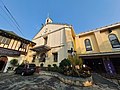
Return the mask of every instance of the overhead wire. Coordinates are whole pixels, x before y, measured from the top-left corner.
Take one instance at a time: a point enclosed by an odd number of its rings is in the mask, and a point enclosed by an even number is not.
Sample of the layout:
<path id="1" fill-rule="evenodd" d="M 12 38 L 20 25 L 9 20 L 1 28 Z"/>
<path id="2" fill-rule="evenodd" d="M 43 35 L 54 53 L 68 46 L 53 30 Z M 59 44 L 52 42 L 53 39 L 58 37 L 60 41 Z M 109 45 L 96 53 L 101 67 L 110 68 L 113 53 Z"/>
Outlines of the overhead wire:
<path id="1" fill-rule="evenodd" d="M 11 21 L 14 25 L 15 24 L 11 18 L 5 11 L 0 5 L 0 7 L 1 9 Z M 1 16 L 3 17 L 2 13 Z M 4 18 L 6 21 L 5 17 Z"/>
<path id="2" fill-rule="evenodd" d="M 11 13 L 5 5 L 4 6 L 6 10 L 10 15 L 16 24 L 17 26 L 17 28 L 23 36 L 24 36 L 21 30 L 19 29 L 21 29 L 19 24 L 17 22 Z"/>
<path id="3" fill-rule="evenodd" d="M 10 15 L 15 22 L 18 26 L 20 29 L 20 26 L 15 19 L 11 13 L 9 9 L 8 11 L 8 9 L 4 4 L 4 6 L 6 10 Z"/>
<path id="4" fill-rule="evenodd" d="M 8 8 L 7 8 L 7 6 L 3 3 L 3 1 L 1 0 L 2 3 L 4 7 L 6 9 L 4 10 L 0 5 L 0 8 L 3 10 L 5 14 L 9 17 L 9 19 L 12 21 L 13 24 L 16 26 L 16 27 L 19 31 L 23 37 L 25 35 L 22 33 L 20 25 L 18 23 Z M 5 11 L 5 10 L 7 10 Z M 10 14 L 8 15 L 8 14 Z M 7 11 L 7 12 L 6 11 Z M 9 15 L 10 15 L 10 16 Z"/>
<path id="5" fill-rule="evenodd" d="M 8 24 L 14 28 L 16 28 L 12 25 L 14 24 L 11 24 L 0 12 L 0 15 Z"/>

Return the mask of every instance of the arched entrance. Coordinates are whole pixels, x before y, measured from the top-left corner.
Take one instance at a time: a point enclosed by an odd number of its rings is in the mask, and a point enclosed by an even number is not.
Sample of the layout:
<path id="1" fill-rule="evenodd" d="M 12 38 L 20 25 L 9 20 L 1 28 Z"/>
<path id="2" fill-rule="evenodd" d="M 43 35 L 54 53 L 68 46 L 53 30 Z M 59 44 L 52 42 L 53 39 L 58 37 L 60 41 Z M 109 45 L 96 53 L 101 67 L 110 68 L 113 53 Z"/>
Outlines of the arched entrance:
<path id="1" fill-rule="evenodd" d="M 7 56 L 0 56 L 0 71 L 3 71 L 5 67 L 8 60 Z"/>
<path id="2" fill-rule="evenodd" d="M 40 60 L 39 58 L 40 62 L 45 62 L 46 58 L 46 54 L 45 53 L 41 53 L 40 56 Z"/>

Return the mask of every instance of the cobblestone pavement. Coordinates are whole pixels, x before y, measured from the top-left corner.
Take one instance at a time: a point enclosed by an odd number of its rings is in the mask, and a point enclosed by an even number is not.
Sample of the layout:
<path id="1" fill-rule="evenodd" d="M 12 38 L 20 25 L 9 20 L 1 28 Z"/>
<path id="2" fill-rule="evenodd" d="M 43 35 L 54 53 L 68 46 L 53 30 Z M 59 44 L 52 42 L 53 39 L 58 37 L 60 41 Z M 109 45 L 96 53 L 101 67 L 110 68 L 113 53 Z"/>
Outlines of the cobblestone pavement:
<path id="1" fill-rule="evenodd" d="M 116 89 L 112 89 L 106 86 L 105 85 L 101 86 L 94 85 L 90 87 L 80 87 L 72 86 L 65 84 L 57 79 L 58 78 L 48 76 L 44 76 L 36 74 L 29 76 L 25 76 L 17 75 L 10 73 L 0 73 L 0 90 L 118 90 Z"/>
<path id="2" fill-rule="evenodd" d="M 93 73 L 92 76 L 94 83 L 95 83 L 100 86 L 101 85 L 106 85 L 111 88 L 119 89 L 119 85 L 115 83 L 111 80 L 109 80 L 96 73 Z"/>

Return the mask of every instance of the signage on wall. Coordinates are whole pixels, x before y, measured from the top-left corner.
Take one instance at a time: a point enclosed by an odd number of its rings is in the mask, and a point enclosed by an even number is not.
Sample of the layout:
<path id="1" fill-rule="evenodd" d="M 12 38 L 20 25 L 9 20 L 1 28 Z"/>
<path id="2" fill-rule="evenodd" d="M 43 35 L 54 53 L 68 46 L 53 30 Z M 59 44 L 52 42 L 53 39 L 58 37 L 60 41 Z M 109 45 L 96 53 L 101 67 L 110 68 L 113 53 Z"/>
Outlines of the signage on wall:
<path id="1" fill-rule="evenodd" d="M 111 61 L 109 60 L 104 60 L 105 67 L 108 74 L 115 74 L 116 73 L 113 65 Z"/>
<path id="2" fill-rule="evenodd" d="M 9 56 L 20 56 L 20 52 L 18 51 L 8 49 L 2 48 L 0 48 L 0 55 L 2 55 L 6 56 L 4 55 Z"/>

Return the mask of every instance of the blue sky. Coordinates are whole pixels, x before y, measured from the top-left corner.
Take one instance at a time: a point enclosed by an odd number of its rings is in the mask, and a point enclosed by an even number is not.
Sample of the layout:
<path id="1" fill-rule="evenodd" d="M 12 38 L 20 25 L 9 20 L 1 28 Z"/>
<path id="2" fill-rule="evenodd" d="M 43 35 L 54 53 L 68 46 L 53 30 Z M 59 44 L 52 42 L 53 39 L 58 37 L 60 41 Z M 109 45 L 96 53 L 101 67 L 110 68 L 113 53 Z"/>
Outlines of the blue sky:
<path id="1" fill-rule="evenodd" d="M 42 24 L 44 24 L 48 14 L 49 12 L 49 15 L 52 19 L 54 23 L 65 23 L 73 25 L 74 31 L 75 29 L 76 34 L 87 31 L 104 26 L 118 22 L 120 22 L 120 0 L 2 0 L 7 7 L 15 18 L 19 24 L 21 28 L 21 30 L 24 35 L 25 36 L 22 36 L 20 32 L 17 29 L 12 23 L 8 17 L 2 10 L 0 7 L 0 29 L 3 29 L 13 31 L 19 35 L 27 39 L 31 40 L 39 30 L 41 28 Z M 0 6 L 5 9 L 3 6 L 3 5 L 0 0 Z M 13 25 L 10 25 L 11 24 Z"/>

